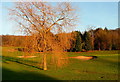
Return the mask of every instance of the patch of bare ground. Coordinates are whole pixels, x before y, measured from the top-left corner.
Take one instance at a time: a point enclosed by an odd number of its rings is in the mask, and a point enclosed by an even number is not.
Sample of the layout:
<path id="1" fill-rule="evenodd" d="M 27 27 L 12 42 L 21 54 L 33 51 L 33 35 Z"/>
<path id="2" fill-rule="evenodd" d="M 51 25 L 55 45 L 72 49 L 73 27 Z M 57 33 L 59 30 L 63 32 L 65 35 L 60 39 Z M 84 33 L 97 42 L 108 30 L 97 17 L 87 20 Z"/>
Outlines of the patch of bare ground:
<path id="1" fill-rule="evenodd" d="M 69 58 L 74 58 L 74 59 L 81 59 L 81 60 L 90 60 L 90 59 L 94 59 L 95 58 L 95 56 L 76 56 L 76 57 L 69 57 Z M 97 57 L 96 58 L 97 58 Z"/>
<path id="2" fill-rule="evenodd" d="M 14 52 L 18 50 L 13 49 L 9 49 L 6 51 L 10 52 Z"/>
<path id="3" fill-rule="evenodd" d="M 33 58 L 38 56 L 18 56 L 16 57 L 23 58 Z"/>

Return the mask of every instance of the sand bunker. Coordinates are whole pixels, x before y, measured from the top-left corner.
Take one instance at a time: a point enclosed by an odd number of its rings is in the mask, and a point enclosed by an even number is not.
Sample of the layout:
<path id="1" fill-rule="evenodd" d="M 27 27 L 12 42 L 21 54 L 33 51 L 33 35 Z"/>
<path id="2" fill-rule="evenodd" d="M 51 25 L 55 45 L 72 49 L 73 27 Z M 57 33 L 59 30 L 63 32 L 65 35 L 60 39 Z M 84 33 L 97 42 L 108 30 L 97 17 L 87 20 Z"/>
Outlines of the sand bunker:
<path id="1" fill-rule="evenodd" d="M 93 59 L 98 57 L 94 56 L 77 56 L 75 57 L 70 57 L 68 58 L 72 58 L 84 60 L 88 60 Z"/>
<path id="2" fill-rule="evenodd" d="M 16 57 L 23 58 L 33 58 L 37 56 L 18 56 Z"/>
<path id="3" fill-rule="evenodd" d="M 9 49 L 6 51 L 10 52 L 14 52 L 18 50 L 13 49 Z"/>

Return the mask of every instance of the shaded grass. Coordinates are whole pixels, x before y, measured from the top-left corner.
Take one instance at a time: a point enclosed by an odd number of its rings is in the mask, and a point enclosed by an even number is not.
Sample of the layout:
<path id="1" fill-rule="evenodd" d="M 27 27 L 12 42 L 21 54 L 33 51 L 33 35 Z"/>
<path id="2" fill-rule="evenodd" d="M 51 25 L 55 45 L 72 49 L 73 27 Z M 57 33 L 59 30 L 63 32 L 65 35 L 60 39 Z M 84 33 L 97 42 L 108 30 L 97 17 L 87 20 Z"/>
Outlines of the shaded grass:
<path id="1" fill-rule="evenodd" d="M 102 51 L 88 52 L 76 53 L 72 52 L 68 52 L 68 56 L 70 57 L 79 56 L 95 56 L 99 57 L 97 59 L 89 60 L 85 61 L 76 59 L 70 59 L 69 63 L 66 67 L 57 69 L 51 64 L 49 63 L 50 55 L 48 55 L 48 70 L 46 71 L 44 71 L 40 69 L 37 69 L 40 67 L 39 63 L 41 63 L 41 53 L 34 54 L 38 57 L 34 58 L 21 58 L 23 59 L 17 58 L 18 54 L 19 56 L 22 55 L 22 52 L 17 51 L 13 52 L 7 52 L 6 53 L 7 49 L 12 49 L 9 47 L 10 48 L 5 47 L 5 49 L 3 48 L 2 60 L 3 64 L 3 80 L 16 80 L 20 79 L 27 80 L 43 80 L 47 79 L 58 80 L 117 80 L 118 78 L 118 63 L 120 62 L 118 59 L 118 51 Z M 5 50 L 6 48 L 6 52 Z"/>
<path id="2" fill-rule="evenodd" d="M 3 74 L 2 75 L 3 79 L 2 77 L 3 81 L 6 80 L 27 80 L 25 79 L 30 80 L 57 80 L 55 78 L 42 74 L 29 71 L 24 71 L 26 72 L 22 71 L 18 71 L 20 70 L 16 71 L 14 69 L 14 71 L 4 67 L 2 68 Z"/>

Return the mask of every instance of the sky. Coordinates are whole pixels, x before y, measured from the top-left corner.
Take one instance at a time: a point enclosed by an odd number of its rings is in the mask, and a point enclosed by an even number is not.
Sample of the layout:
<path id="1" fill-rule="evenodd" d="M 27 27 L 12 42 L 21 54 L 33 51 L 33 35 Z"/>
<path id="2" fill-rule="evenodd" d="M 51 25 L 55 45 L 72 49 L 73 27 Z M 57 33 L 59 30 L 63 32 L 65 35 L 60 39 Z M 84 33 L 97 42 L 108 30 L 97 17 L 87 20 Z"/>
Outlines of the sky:
<path id="1" fill-rule="evenodd" d="M 79 31 L 83 32 L 89 28 L 91 26 L 95 26 L 96 28 L 101 27 L 103 28 L 106 27 L 109 29 L 116 29 L 118 26 L 118 2 L 72 2 L 71 5 L 77 7 L 77 13 L 79 17 L 79 21 L 78 25 L 75 30 L 79 30 Z M 13 2 L 4 2 L 0 3 L 1 6 L 2 4 L 2 6 L 0 10 L 2 10 L 2 14 L 0 14 L 0 18 L 2 18 L 2 21 L 0 21 L 0 26 L 1 24 L 0 28 L 3 30 L 0 30 L 0 35 L 7 35 L 5 34 L 14 35 L 20 35 L 20 33 L 18 33 L 14 30 L 15 26 L 15 22 L 10 19 L 9 13 L 7 9 L 8 8 L 13 8 L 14 6 L 13 7 Z M 56 3 L 51 3 L 54 4 Z"/>

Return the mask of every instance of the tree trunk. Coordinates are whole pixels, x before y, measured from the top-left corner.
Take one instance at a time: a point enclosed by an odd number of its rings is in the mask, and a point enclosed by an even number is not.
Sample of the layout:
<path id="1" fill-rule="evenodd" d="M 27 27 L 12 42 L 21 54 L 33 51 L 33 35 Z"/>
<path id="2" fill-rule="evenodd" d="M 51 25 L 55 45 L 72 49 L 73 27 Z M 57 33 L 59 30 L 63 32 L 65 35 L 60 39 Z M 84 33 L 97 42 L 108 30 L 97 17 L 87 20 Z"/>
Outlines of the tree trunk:
<path id="1" fill-rule="evenodd" d="M 99 48 L 99 52 L 101 50 L 100 47 L 101 46 L 99 42 L 98 46 Z"/>
<path id="2" fill-rule="evenodd" d="M 43 57 L 43 70 L 47 70 L 47 63 L 46 58 L 46 54 L 44 54 Z"/>
<path id="3" fill-rule="evenodd" d="M 112 45 L 110 43 L 109 50 L 112 50 Z"/>

